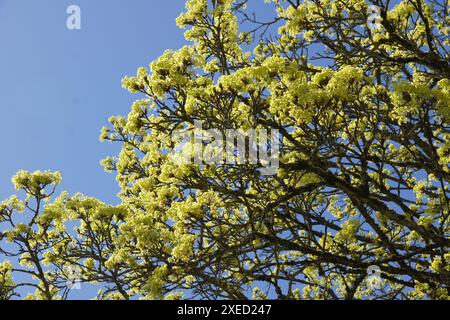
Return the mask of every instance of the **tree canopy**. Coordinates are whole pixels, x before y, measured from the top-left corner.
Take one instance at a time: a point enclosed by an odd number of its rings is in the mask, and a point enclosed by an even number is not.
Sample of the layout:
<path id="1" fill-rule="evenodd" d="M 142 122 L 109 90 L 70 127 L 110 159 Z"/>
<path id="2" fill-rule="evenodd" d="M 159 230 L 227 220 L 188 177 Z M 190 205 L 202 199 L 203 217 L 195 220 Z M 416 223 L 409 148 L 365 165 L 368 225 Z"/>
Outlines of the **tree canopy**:
<path id="1" fill-rule="evenodd" d="M 251 11 L 251 2 L 230 0 L 190 0 L 176 22 L 190 43 L 179 50 L 167 50 L 147 68 L 140 67 L 136 75 L 123 78 L 122 86 L 138 97 L 127 116 L 110 117 L 111 126 L 102 130 L 101 139 L 121 144 L 121 154 L 103 160 L 106 171 L 114 173 L 120 186 L 120 205 L 113 206 L 83 195 L 55 194 L 61 173 L 20 171 L 13 179 L 15 187 L 27 196 L 14 196 L 0 203 L 0 254 L 11 260 L 0 263 L 0 298 L 9 299 L 24 287 L 31 288 L 29 299 L 65 299 L 71 296 L 68 280 L 76 267 L 80 282 L 100 285 L 99 299 L 171 299 L 188 298 L 217 299 L 450 299 L 450 208 L 449 204 L 450 158 L 450 2 L 443 0 L 339 0 L 267 0 L 264 22 Z M 228 129 L 254 129 L 277 130 L 281 138 L 278 169 L 271 175 L 261 174 L 261 163 L 200 163 L 177 161 L 172 152 L 181 142 L 172 135 L 178 130 L 194 132 L 196 122 L 225 136 Z M 381 281 L 375 286 L 368 282 L 368 268 L 379 267 Z M 30 274 L 34 281 L 14 283 L 14 274 Z M 373 18 L 373 5 L 380 16 Z M 204 149 L 213 142 L 203 141 Z"/>

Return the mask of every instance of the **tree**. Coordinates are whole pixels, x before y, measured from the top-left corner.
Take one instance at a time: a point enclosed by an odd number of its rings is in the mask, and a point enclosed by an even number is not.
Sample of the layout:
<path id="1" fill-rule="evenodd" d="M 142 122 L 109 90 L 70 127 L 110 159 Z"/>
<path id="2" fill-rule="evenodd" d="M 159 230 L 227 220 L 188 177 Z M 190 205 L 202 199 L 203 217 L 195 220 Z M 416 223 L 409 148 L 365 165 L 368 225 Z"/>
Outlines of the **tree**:
<path id="1" fill-rule="evenodd" d="M 101 139 L 123 144 L 120 155 L 102 161 L 107 171 L 116 173 L 122 202 L 117 208 L 85 196 L 64 194 L 50 202 L 60 174 L 20 172 L 13 182 L 28 193 L 25 202 L 13 197 L 0 205 L 0 220 L 13 226 L 1 236 L 16 244 L 20 250 L 6 253 L 30 264 L 30 269 L 15 270 L 10 264 L 0 268 L 1 288 L 17 288 L 3 272 L 30 272 L 39 280 L 34 298 L 66 298 L 68 294 L 66 267 L 77 266 L 81 282 L 95 282 L 104 287 L 98 297 L 125 299 L 135 296 L 148 298 L 263 299 L 269 296 L 281 299 L 448 299 L 450 295 L 450 227 L 449 223 L 450 127 L 449 3 L 444 1 L 403 0 L 399 2 L 352 0 L 274 0 L 266 8 L 275 8 L 272 21 L 262 22 L 245 8 L 248 1 L 216 0 L 187 0 L 186 11 L 176 21 L 192 44 L 175 51 L 168 50 L 147 68 L 139 68 L 136 76 L 123 78 L 123 87 L 140 96 L 127 117 L 110 117 L 111 128 L 103 128 Z M 262 161 L 244 163 L 179 161 L 172 151 L 184 144 L 173 134 L 182 130 L 193 134 L 199 121 L 205 130 L 214 130 L 224 137 L 229 129 L 260 129 L 277 131 L 281 137 L 278 169 L 271 175 L 261 174 Z M 29 224 L 16 224 L 11 216 L 28 207 Z M 211 139 L 204 139 L 201 147 L 223 155 Z M 380 271 L 380 279 L 367 276 L 373 269 Z M 77 222 L 75 231 L 66 231 L 67 224 Z"/>

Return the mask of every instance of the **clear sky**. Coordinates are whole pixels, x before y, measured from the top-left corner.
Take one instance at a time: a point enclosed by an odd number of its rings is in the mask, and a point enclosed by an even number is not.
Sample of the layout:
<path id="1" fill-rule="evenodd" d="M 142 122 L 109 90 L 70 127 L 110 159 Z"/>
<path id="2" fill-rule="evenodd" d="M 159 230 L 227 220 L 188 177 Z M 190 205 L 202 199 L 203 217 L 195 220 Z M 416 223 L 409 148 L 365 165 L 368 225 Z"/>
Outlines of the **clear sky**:
<path id="1" fill-rule="evenodd" d="M 125 115 L 129 112 L 131 103 L 136 97 L 121 88 L 121 78 L 127 74 L 134 74 L 138 66 L 146 66 L 168 48 L 176 49 L 184 44 L 183 31 L 177 28 L 174 20 L 184 9 L 184 1 L 148 0 L 0 0 L 0 125 L 1 149 L 0 160 L 0 200 L 14 193 L 9 179 L 19 170 L 60 170 L 63 174 L 63 182 L 60 189 L 73 193 L 78 191 L 111 203 L 118 202 L 115 196 L 118 191 L 113 175 L 104 173 L 99 161 L 107 155 L 115 154 L 119 146 L 99 142 L 98 138 L 101 127 L 107 124 L 108 117 L 117 114 Z M 81 30 L 70 30 L 66 29 L 67 7 L 76 3 L 81 9 Z"/>

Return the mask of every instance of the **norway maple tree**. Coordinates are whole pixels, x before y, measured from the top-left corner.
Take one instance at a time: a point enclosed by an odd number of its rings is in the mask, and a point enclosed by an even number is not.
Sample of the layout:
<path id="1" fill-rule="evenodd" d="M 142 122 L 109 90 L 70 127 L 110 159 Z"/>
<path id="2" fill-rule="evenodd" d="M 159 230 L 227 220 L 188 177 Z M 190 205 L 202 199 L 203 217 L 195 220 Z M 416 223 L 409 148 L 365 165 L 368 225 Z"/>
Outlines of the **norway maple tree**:
<path id="1" fill-rule="evenodd" d="M 0 263 L 0 298 L 11 298 L 22 287 L 37 289 L 28 298 L 59 299 L 70 297 L 70 268 L 76 268 L 79 282 L 95 283 L 102 288 L 97 297 L 107 299 L 149 298 L 258 299 L 270 298 L 287 299 L 448 299 L 450 295 L 450 208 L 449 204 L 450 158 L 450 2 L 441 0 L 366 1 L 362 0 L 272 0 L 265 10 L 273 10 L 273 20 L 261 21 L 246 8 L 247 1 L 219 0 L 187 0 L 186 11 L 176 20 L 191 43 L 178 50 L 168 50 L 147 68 L 140 68 L 135 76 L 125 77 L 122 86 L 138 96 L 127 117 L 117 116 L 110 119 L 111 127 L 102 130 L 101 139 L 122 144 L 120 155 L 102 161 L 107 171 L 114 172 L 121 187 L 119 206 L 112 206 L 82 195 L 52 197 L 61 178 L 58 172 L 21 172 L 12 180 L 17 188 L 26 192 L 26 200 L 14 196 L 0 204 L 0 251 L 13 262 Z M 200 163 L 176 161 L 171 152 L 180 142 L 172 133 L 178 130 L 195 131 L 195 122 L 226 135 L 226 129 L 255 129 L 277 130 L 281 137 L 279 164 L 273 175 L 262 175 L 261 164 Z M 368 270 L 376 266 L 381 280 L 375 286 L 368 280 Z M 35 279 L 29 283 L 14 282 L 14 274 L 27 273 Z"/>

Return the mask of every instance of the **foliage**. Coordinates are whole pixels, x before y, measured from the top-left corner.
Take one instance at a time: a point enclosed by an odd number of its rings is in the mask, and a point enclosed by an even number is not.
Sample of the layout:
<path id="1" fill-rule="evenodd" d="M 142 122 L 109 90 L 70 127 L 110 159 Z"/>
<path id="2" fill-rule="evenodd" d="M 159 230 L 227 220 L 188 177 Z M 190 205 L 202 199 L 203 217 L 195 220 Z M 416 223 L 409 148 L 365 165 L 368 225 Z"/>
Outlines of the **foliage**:
<path id="1" fill-rule="evenodd" d="M 246 11 L 247 1 L 219 0 L 189 0 L 177 22 L 192 43 L 176 51 L 168 50 L 147 68 L 140 68 L 135 76 L 124 77 L 122 86 L 139 96 L 127 117 L 111 117 L 111 128 L 103 128 L 101 139 L 123 144 L 120 155 L 103 160 L 106 171 L 115 172 L 120 188 L 121 205 L 115 207 L 81 195 L 70 196 L 65 193 L 50 201 L 60 177 L 59 173 L 20 172 L 13 180 L 17 188 L 26 191 L 26 200 L 13 197 L 0 204 L 1 237 L 15 245 L 13 253 L 0 247 L 5 255 L 19 258 L 24 268 L 13 272 L 29 273 L 37 279 L 36 292 L 29 298 L 60 299 L 68 296 L 66 267 L 78 266 L 82 282 L 95 282 L 103 287 L 98 298 L 125 299 L 135 296 L 147 299 L 214 298 L 241 299 L 275 297 L 281 299 L 448 299 L 450 295 L 450 208 L 449 204 L 450 158 L 450 126 L 449 3 L 444 1 L 403 0 L 394 5 L 387 1 L 342 0 L 272 0 L 266 10 L 274 9 L 273 21 L 261 22 Z M 200 164 L 175 162 L 168 152 L 178 145 L 171 133 L 179 129 L 194 130 L 194 121 L 201 121 L 206 129 L 258 128 L 279 130 L 283 140 L 279 168 L 274 176 L 263 176 L 258 165 Z M 8 298 L 14 289 L 10 264 L 0 264 L 0 297 Z M 369 3 L 381 8 L 381 27 L 372 30 L 367 26 Z M 369 266 L 381 268 L 382 285 L 374 289 L 366 280 Z M 25 210 L 26 223 L 16 223 L 12 216 Z"/>

